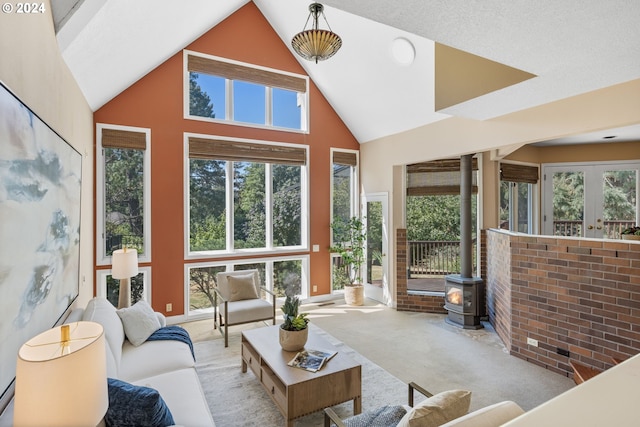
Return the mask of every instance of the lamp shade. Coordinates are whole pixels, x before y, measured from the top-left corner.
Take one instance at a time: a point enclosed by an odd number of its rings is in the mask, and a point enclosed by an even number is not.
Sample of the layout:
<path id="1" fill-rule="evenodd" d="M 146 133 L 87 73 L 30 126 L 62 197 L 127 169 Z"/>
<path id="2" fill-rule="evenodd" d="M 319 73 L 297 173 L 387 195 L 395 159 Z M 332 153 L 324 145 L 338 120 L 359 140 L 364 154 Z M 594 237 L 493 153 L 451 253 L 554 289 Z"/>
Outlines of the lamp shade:
<path id="1" fill-rule="evenodd" d="M 112 255 L 112 277 L 115 279 L 126 279 L 138 275 L 138 266 L 137 249 L 121 249 L 115 250 Z"/>
<path id="2" fill-rule="evenodd" d="M 15 399 L 14 426 L 18 427 L 27 426 L 96 426 L 104 416 L 108 406 L 105 341 L 102 325 L 94 322 L 76 322 L 48 330 L 31 339 L 20 348 L 17 361 Z M 63 331 L 67 325 L 67 332 Z"/>

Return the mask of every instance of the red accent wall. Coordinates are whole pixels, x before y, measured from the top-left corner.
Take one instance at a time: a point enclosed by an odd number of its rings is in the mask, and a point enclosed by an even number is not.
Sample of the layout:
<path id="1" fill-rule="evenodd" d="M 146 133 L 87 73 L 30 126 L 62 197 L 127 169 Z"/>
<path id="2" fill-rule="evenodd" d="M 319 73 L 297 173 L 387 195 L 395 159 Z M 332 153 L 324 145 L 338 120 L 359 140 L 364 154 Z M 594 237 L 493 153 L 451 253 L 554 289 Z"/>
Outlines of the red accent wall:
<path id="1" fill-rule="evenodd" d="M 183 54 L 181 50 L 143 77 L 94 113 L 94 123 L 111 124 L 151 128 L 151 211 L 152 262 L 148 265 L 152 267 L 152 301 L 155 310 L 163 312 L 167 303 L 172 303 L 174 308 L 170 315 L 183 315 L 184 299 L 184 254 L 183 133 L 187 132 L 310 145 L 310 219 L 310 245 L 319 244 L 320 252 L 300 252 L 310 255 L 310 285 L 317 285 L 319 290 L 311 295 L 330 294 L 330 262 L 328 249 L 330 242 L 330 148 L 359 149 L 359 144 L 314 84 L 310 81 L 310 132 L 306 134 L 260 129 L 183 119 Z M 250 2 L 189 45 L 185 49 L 285 71 L 306 75 L 304 70 L 269 24 L 253 2 Z"/>

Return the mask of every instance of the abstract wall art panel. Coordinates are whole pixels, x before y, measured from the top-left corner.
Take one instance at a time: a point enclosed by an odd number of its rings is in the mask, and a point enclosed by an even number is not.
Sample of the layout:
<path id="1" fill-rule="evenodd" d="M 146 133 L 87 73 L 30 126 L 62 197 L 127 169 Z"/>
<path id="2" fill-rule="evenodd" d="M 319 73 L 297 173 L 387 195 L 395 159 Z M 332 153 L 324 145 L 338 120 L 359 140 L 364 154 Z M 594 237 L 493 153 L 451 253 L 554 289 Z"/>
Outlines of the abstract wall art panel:
<path id="1" fill-rule="evenodd" d="M 55 325 L 78 295 L 79 289 L 80 211 L 82 156 L 16 97 L 7 87 L 0 83 L 0 394 L 5 400 L 15 378 L 16 357 L 20 346 L 30 338 Z"/>

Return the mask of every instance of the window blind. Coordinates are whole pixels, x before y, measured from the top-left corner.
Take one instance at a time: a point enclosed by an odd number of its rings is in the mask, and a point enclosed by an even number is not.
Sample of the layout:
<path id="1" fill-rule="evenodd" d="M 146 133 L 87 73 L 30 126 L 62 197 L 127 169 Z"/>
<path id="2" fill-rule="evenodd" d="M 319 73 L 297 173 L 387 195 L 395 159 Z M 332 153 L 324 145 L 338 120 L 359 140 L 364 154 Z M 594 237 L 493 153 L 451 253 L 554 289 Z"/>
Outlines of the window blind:
<path id="1" fill-rule="evenodd" d="M 460 169 L 460 159 L 444 159 L 439 160 L 409 165 L 407 167 L 407 196 L 444 195 L 459 195 L 461 178 Z M 474 194 L 478 192 L 477 181 L 477 173 L 472 174 L 473 179 L 472 186 L 472 191 Z M 477 159 L 472 157 L 472 170 L 477 172 L 478 166 Z"/>
<path id="2" fill-rule="evenodd" d="M 538 181 L 538 167 L 533 166 L 505 163 L 500 163 L 500 179 L 504 181 L 536 184 Z"/>
<path id="3" fill-rule="evenodd" d="M 334 151 L 332 160 L 334 164 L 353 166 L 357 166 L 357 158 L 356 153 L 348 152 Z"/>
<path id="4" fill-rule="evenodd" d="M 307 81 L 303 78 L 261 69 L 253 68 L 243 65 L 221 61 L 193 55 L 188 55 L 187 66 L 189 72 L 198 72 L 223 77 L 227 79 L 238 80 L 273 87 L 304 93 L 307 91 Z"/>
<path id="5" fill-rule="evenodd" d="M 233 141 L 213 138 L 189 137 L 189 158 L 217 160 L 269 163 L 301 166 L 306 164 L 306 148 L 237 141 Z"/>
<path id="6" fill-rule="evenodd" d="M 103 128 L 102 131 L 102 138 L 101 143 L 103 148 L 119 148 L 143 150 L 146 150 L 146 133 L 122 130 Z"/>

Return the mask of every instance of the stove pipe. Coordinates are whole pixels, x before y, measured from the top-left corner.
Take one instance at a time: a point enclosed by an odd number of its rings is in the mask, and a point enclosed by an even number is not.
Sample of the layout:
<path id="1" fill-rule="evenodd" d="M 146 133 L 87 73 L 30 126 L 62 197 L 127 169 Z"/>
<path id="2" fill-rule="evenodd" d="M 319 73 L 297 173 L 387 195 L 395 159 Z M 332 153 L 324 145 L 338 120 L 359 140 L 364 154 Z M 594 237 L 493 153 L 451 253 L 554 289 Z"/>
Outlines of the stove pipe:
<path id="1" fill-rule="evenodd" d="M 461 265 L 461 278 L 471 278 L 472 277 L 472 214 L 471 204 L 472 190 L 472 160 L 473 154 L 462 155 L 460 160 L 461 183 L 460 188 L 461 202 L 460 221 L 461 233 L 460 237 Z"/>

